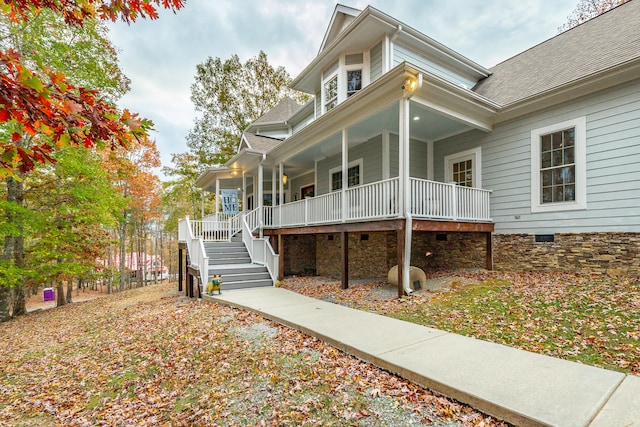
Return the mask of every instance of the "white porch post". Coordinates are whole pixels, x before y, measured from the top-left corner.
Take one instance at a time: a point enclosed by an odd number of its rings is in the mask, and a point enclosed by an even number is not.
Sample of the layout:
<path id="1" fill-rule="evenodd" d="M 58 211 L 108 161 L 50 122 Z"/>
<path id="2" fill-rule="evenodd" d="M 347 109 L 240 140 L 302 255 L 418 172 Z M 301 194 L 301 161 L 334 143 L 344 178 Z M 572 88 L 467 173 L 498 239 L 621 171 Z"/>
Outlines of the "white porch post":
<path id="1" fill-rule="evenodd" d="M 242 210 L 243 212 L 247 212 L 247 195 L 246 176 L 245 171 L 243 171 L 242 174 Z"/>
<path id="2" fill-rule="evenodd" d="M 272 178 L 271 187 L 272 199 L 271 206 L 275 206 L 276 204 L 276 199 L 277 189 L 276 185 L 277 179 L 277 171 L 275 167 L 275 165 L 272 169 Z"/>
<path id="3" fill-rule="evenodd" d="M 342 185 L 341 192 L 342 214 L 342 222 L 346 222 L 348 211 L 347 200 L 348 176 L 348 129 L 344 128 L 342 131 Z"/>
<path id="4" fill-rule="evenodd" d="M 277 203 L 279 207 L 278 211 L 279 215 L 279 223 L 282 224 L 282 209 L 281 207 L 284 203 L 284 198 L 283 194 L 284 188 L 283 178 L 284 174 L 284 165 L 281 161 L 279 164 L 279 169 L 278 192 L 278 196 L 279 198 Z M 274 190 L 274 205 L 276 200 L 275 197 L 275 188 Z M 273 186 L 275 187 L 275 182 Z"/>
<path id="5" fill-rule="evenodd" d="M 383 180 L 390 179 L 390 144 L 389 131 L 385 130 L 382 134 L 382 171 L 383 177 L 382 175 Z"/>
<path id="6" fill-rule="evenodd" d="M 220 190 L 220 179 L 216 179 L 216 188 L 215 205 L 215 209 L 214 211 L 216 215 L 216 219 L 217 219 L 219 211 Z"/>
<path id="7" fill-rule="evenodd" d="M 257 191 L 257 206 L 259 209 L 259 230 L 260 238 L 264 237 L 263 236 L 264 219 L 263 204 L 263 166 L 261 162 L 258 166 Z"/>
<path id="8" fill-rule="evenodd" d="M 411 206 L 410 169 L 409 165 L 410 131 L 409 133 L 410 119 L 409 115 L 410 109 L 410 101 L 406 98 L 400 99 L 399 112 L 399 182 L 401 214 L 405 219 L 405 232 L 404 259 L 403 265 L 398 267 L 403 269 L 403 288 L 405 292 L 410 289 L 410 275 L 409 275 L 411 256 L 411 245 L 412 229 Z"/>

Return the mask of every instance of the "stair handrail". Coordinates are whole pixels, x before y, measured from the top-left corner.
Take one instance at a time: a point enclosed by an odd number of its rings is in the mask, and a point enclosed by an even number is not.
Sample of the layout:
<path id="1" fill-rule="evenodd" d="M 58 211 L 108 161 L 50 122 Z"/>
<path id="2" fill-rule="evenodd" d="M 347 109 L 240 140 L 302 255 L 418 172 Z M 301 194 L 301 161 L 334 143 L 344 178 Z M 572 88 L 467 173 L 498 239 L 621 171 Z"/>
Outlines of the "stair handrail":
<path id="1" fill-rule="evenodd" d="M 278 280 L 279 272 L 279 254 L 276 254 L 267 238 L 256 238 L 253 233 L 249 224 L 248 219 L 255 210 L 242 216 L 242 234 L 243 242 L 249 253 L 252 262 L 266 267 L 274 284 Z"/>
<path id="2" fill-rule="evenodd" d="M 228 219 L 229 225 L 229 241 L 231 241 L 231 238 L 237 234 L 242 230 L 241 222 L 242 212 L 239 212 L 239 213 L 233 216 Z"/>
<path id="3" fill-rule="evenodd" d="M 184 220 L 179 220 L 179 240 L 184 240 L 186 245 L 190 261 L 198 269 L 200 276 L 200 284 L 202 285 L 203 293 L 209 278 L 208 277 L 209 258 L 207 256 L 203 237 L 195 237 L 194 235 L 189 216 L 186 216 Z"/>

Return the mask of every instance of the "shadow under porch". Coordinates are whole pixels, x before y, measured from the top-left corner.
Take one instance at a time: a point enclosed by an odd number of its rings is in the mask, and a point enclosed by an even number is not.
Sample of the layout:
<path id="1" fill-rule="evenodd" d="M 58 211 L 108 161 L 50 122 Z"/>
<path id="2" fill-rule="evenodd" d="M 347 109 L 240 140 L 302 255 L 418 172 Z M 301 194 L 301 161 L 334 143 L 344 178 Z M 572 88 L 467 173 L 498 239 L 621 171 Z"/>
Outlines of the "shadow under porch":
<path id="1" fill-rule="evenodd" d="M 411 254 L 410 265 L 426 270 L 437 268 L 442 269 L 479 268 L 492 269 L 492 233 L 495 225 L 491 223 L 411 220 L 411 230 L 406 230 L 406 219 L 393 220 L 270 229 L 264 229 L 264 236 L 271 236 L 271 244 L 280 256 L 280 279 L 287 275 L 315 275 L 341 278 L 343 288 L 348 288 L 350 279 L 386 279 L 390 268 L 404 262 L 406 233 L 411 232 Z M 402 269 L 399 269 L 398 297 L 405 295 L 402 285 Z M 427 251 L 433 253 L 431 257 L 424 256 Z"/>

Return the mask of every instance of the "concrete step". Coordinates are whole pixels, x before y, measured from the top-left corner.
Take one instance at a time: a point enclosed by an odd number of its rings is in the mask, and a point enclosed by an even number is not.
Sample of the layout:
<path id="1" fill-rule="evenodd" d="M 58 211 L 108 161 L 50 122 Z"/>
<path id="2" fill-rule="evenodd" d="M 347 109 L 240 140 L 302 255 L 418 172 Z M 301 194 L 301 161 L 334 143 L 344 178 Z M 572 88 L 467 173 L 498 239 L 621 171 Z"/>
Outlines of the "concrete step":
<path id="1" fill-rule="evenodd" d="M 209 277 L 216 274 L 227 275 L 241 274 L 248 273 L 269 273 L 266 267 L 261 265 L 248 263 L 246 264 L 233 265 L 225 266 L 217 266 L 209 268 Z"/>
<path id="2" fill-rule="evenodd" d="M 223 278 L 223 282 L 221 286 L 222 291 L 228 290 L 239 289 L 274 286 L 273 285 L 272 279 L 252 280 L 240 282 L 232 282 L 226 283 Z"/>
<path id="3" fill-rule="evenodd" d="M 271 281 L 271 278 L 268 272 L 257 272 L 255 273 L 248 273 L 226 274 L 222 274 L 223 285 L 229 283 L 238 283 L 251 281 L 258 280 L 266 280 Z"/>
<path id="4" fill-rule="evenodd" d="M 251 263 L 251 259 L 248 255 L 245 257 L 240 257 L 230 258 L 218 259 L 210 258 L 209 261 L 209 265 L 212 266 L 220 265 L 237 264 L 244 264 Z"/>
<path id="5" fill-rule="evenodd" d="M 223 252 L 207 253 L 208 258 L 220 259 L 224 259 L 240 257 L 245 257 L 249 256 L 248 251 L 244 250 L 246 251 L 229 251 Z"/>
<path id="6" fill-rule="evenodd" d="M 237 242 L 231 241 L 233 242 L 205 242 L 204 246 L 206 250 L 215 249 L 220 249 L 241 248 L 245 248 L 245 246 L 243 242 Z"/>

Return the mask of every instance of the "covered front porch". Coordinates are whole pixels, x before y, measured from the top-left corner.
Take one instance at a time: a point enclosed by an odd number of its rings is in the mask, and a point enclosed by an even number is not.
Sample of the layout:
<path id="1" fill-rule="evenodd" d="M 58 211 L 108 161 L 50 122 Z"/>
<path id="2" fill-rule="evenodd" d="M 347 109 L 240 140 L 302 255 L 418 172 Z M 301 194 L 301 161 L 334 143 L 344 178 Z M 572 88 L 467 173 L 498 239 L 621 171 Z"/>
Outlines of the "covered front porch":
<path id="1" fill-rule="evenodd" d="M 434 230 L 446 223 L 445 229 L 471 229 L 485 233 L 493 230 L 490 206 L 491 190 L 482 188 L 482 153 L 473 136 L 492 130 L 491 118 L 497 108 L 491 103 L 425 72 L 419 72 L 401 63 L 397 68 L 315 120 L 309 122 L 282 141 L 261 152 L 246 146 L 222 168 L 212 168 L 201 175 L 196 185 L 217 195 L 214 214 L 192 223 L 194 234 L 206 239 L 229 238 L 245 224 L 252 235 L 260 237 L 314 227 L 343 227 L 343 232 L 376 224 L 396 230 L 402 222 L 403 243 L 402 271 L 408 271 L 411 254 L 411 236 L 415 224 L 429 224 Z M 241 220 L 225 219 L 220 195 L 223 190 L 235 191 L 239 200 Z M 449 142 L 461 134 L 469 135 L 465 144 Z M 227 229 L 222 233 L 206 232 L 214 230 Z M 326 232 L 324 228 L 317 228 L 314 232 Z"/>

